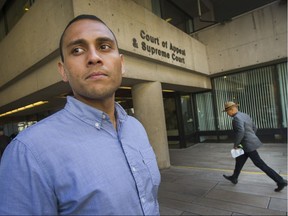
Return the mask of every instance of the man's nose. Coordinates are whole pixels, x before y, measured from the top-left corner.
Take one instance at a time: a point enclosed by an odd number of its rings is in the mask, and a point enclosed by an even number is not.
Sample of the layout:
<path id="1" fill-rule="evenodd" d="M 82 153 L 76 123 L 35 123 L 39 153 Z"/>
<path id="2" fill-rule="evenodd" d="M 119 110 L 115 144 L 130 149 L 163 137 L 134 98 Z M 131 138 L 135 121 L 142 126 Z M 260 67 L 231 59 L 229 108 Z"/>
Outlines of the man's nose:
<path id="1" fill-rule="evenodd" d="M 92 65 L 102 63 L 102 59 L 99 53 L 96 49 L 90 49 L 88 53 L 88 65 Z"/>

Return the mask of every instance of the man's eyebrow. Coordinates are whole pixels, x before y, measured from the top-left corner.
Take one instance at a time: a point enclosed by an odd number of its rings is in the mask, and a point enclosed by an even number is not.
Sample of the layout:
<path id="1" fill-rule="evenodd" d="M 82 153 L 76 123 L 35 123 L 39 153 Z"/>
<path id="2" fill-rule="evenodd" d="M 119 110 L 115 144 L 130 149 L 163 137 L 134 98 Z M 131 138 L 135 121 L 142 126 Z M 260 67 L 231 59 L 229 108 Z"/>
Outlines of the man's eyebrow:
<path id="1" fill-rule="evenodd" d="M 97 38 L 95 42 L 98 43 L 108 42 L 112 44 L 116 44 L 115 45 L 117 44 L 115 40 L 109 37 L 100 37 L 98 38 Z M 69 47 L 81 44 L 87 44 L 87 41 L 84 39 L 75 39 L 77 40 L 70 41 L 67 45 L 66 47 L 69 48 Z"/>
<path id="2" fill-rule="evenodd" d="M 77 40 L 70 41 L 67 45 L 66 47 L 68 48 L 75 45 L 83 44 L 87 44 L 87 42 L 83 39 L 75 39 Z"/>
<path id="3" fill-rule="evenodd" d="M 113 39 L 109 37 L 100 37 L 96 39 L 96 42 L 99 43 L 107 42 L 111 43 L 116 44 L 116 41 Z"/>

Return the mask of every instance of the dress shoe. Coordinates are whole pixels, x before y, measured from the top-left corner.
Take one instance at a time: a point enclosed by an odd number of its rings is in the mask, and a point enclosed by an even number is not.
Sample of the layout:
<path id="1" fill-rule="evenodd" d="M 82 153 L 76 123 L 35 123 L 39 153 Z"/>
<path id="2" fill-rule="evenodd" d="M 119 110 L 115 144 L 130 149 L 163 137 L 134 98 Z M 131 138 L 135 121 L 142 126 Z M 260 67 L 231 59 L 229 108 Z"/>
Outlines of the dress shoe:
<path id="1" fill-rule="evenodd" d="M 280 192 L 283 188 L 287 186 L 287 181 L 285 180 L 281 183 L 277 183 L 277 187 L 278 186 L 274 191 L 276 192 Z"/>
<path id="2" fill-rule="evenodd" d="M 231 176 L 229 176 L 223 175 L 224 178 L 230 181 L 234 184 L 237 184 L 238 182 L 239 181 Z"/>

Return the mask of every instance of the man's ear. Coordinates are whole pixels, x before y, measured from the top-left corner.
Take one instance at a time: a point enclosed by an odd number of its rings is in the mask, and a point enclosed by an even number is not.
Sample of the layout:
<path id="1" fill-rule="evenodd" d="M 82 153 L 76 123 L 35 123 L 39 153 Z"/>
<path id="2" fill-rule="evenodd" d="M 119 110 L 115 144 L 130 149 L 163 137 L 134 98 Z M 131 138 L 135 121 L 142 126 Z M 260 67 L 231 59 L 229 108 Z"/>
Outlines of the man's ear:
<path id="1" fill-rule="evenodd" d="M 68 78 L 65 68 L 63 62 L 58 62 L 58 66 L 57 64 L 58 68 L 58 72 L 59 72 L 61 76 L 63 81 L 66 82 L 70 81 L 68 79 Z"/>
<path id="2" fill-rule="evenodd" d="M 122 76 L 125 72 L 125 68 L 124 59 L 124 55 L 122 54 L 120 54 L 121 60 L 121 68 Z"/>

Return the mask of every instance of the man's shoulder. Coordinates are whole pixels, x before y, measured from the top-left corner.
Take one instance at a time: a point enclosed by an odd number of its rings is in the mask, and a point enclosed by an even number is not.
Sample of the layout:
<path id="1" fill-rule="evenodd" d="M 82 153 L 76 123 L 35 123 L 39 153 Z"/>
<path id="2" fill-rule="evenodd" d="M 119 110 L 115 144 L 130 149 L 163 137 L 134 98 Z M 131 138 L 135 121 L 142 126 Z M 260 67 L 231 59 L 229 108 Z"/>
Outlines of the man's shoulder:
<path id="1" fill-rule="evenodd" d="M 239 111 L 238 111 L 234 117 L 234 118 L 238 118 L 249 117 L 249 115 L 243 112 Z"/>
<path id="2" fill-rule="evenodd" d="M 127 116 L 127 120 L 130 124 L 134 124 L 137 125 L 142 126 L 142 123 L 136 118 L 132 116 L 128 115 Z"/>
<path id="3" fill-rule="evenodd" d="M 242 118 L 250 119 L 251 118 L 249 114 L 241 112 L 240 113 Z"/>
<path id="4" fill-rule="evenodd" d="M 146 134 L 146 131 L 144 127 L 140 121 L 134 117 L 129 115 L 128 115 L 126 120 L 124 124 L 127 129 L 131 131 L 132 130 L 137 133 L 137 131 L 140 132 L 145 132 Z"/>
<path id="5" fill-rule="evenodd" d="M 34 138 L 35 140 L 39 137 L 47 137 L 52 134 L 50 133 L 53 131 L 55 131 L 55 133 L 61 129 L 61 125 L 65 124 L 65 120 L 63 112 L 63 110 L 61 110 L 49 116 L 32 125 L 28 127 L 18 134 L 17 139 L 20 140 L 24 140 L 22 141 L 29 139 L 33 140 Z"/>

